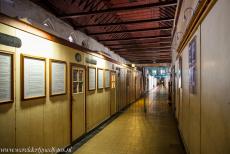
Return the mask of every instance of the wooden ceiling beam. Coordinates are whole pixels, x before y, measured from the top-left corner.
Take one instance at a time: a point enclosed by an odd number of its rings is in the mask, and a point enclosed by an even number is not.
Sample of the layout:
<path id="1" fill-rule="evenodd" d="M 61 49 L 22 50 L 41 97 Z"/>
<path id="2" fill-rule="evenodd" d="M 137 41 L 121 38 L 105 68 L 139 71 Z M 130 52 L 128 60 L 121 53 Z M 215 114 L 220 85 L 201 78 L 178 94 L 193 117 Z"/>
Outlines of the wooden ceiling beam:
<path id="1" fill-rule="evenodd" d="M 119 49 L 111 49 L 111 50 L 116 52 L 123 51 L 132 51 L 130 52 L 135 51 L 141 51 L 139 52 L 144 51 L 152 51 L 165 50 L 169 50 L 172 48 L 170 47 L 160 47 L 162 48 L 158 47 L 160 48 L 154 47 L 156 48 L 135 48 L 123 49 L 125 48 Z"/>
<path id="2" fill-rule="evenodd" d="M 154 58 L 152 57 L 157 58 L 171 58 L 171 56 L 166 56 L 168 57 L 164 56 L 165 57 L 157 56 L 149 56 L 143 57 L 139 57 L 135 56 L 137 57 L 133 56 L 127 56 L 123 55 L 123 57 L 125 57 L 130 58 L 128 57 L 133 58 L 145 59 Z"/>
<path id="3" fill-rule="evenodd" d="M 156 42 L 137 42 L 133 43 L 135 42 L 130 43 L 122 44 L 124 43 L 118 44 L 105 44 L 105 46 L 109 47 L 124 46 L 130 46 L 137 45 L 135 46 L 147 45 L 162 44 L 171 44 L 171 41 L 167 41 L 163 42 L 162 40 L 162 42 L 160 41 Z"/>
<path id="4" fill-rule="evenodd" d="M 132 11 L 140 10 L 145 9 L 149 9 L 163 7 L 173 6 L 177 5 L 177 1 L 175 0 L 172 1 L 160 2 L 149 4 L 137 5 L 133 6 L 129 6 L 113 8 L 106 9 L 102 10 L 98 10 L 85 12 L 74 13 L 60 16 L 58 17 L 62 19 L 71 18 L 75 18 L 88 16 L 101 14 L 110 13 L 118 13 Z"/>
<path id="5" fill-rule="evenodd" d="M 159 49 L 164 48 L 162 49 L 166 48 L 169 49 L 167 48 L 171 49 L 171 46 L 169 45 L 165 46 L 161 45 L 163 46 L 145 46 L 137 47 L 133 46 L 129 47 L 115 48 L 109 48 L 112 50 L 129 50 L 144 49 Z"/>
<path id="6" fill-rule="evenodd" d="M 171 54 L 171 51 L 169 50 L 165 50 L 159 49 L 161 50 L 150 50 L 152 51 L 148 50 L 144 50 L 144 51 L 139 50 L 125 51 L 117 51 L 115 52 L 119 54 L 122 53 L 137 53 L 141 54 L 146 53 L 155 53 L 159 52 L 164 53 L 170 52 Z"/>
<path id="7" fill-rule="evenodd" d="M 76 26 L 76 28 L 81 29 L 81 28 L 96 27 L 112 26 L 116 26 L 127 25 L 139 24 L 151 22 L 151 23 L 154 22 L 161 22 L 170 21 L 174 21 L 174 18 L 170 17 L 166 17 L 168 18 L 164 18 L 148 19 L 143 20 L 131 21 L 124 21 L 120 22 L 108 23 L 90 24 L 86 25 L 82 25 Z"/>
<path id="8" fill-rule="evenodd" d="M 103 42 L 120 41 L 129 40 L 141 40 L 145 39 L 143 40 L 150 39 L 161 39 L 168 38 L 172 38 L 171 35 L 159 35 L 157 36 L 149 36 L 139 37 L 125 38 L 110 39 L 97 39 L 98 41 Z"/>
<path id="9" fill-rule="evenodd" d="M 89 36 L 103 35 L 110 34 L 124 33 L 137 32 L 143 32 L 150 31 L 165 30 L 170 30 L 173 28 L 171 27 L 167 26 L 169 27 L 161 27 L 153 28 L 139 29 L 128 30 L 118 31 L 114 31 L 104 32 L 92 33 L 88 33 Z"/>
<path id="10" fill-rule="evenodd" d="M 136 56 L 140 56 L 153 55 L 166 55 L 164 56 L 168 55 L 172 55 L 171 54 L 170 52 L 160 53 L 162 52 L 157 52 L 155 53 L 120 53 L 118 54 L 125 55 Z"/>
<path id="11" fill-rule="evenodd" d="M 139 57 L 141 56 L 132 56 L 128 55 L 124 55 L 122 56 L 127 57 L 140 58 L 149 58 L 153 57 L 166 58 L 170 58 L 172 56 L 163 56 L 157 55 L 145 56 Z"/>

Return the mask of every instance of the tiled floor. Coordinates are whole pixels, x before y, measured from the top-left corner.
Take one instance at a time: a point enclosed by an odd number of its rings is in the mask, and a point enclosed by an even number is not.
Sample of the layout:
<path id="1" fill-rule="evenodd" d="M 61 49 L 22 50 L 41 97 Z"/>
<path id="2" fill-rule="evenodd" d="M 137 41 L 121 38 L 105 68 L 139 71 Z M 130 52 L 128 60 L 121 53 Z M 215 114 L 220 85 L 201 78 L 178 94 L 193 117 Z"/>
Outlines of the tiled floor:
<path id="1" fill-rule="evenodd" d="M 176 127 L 176 123 L 174 119 L 172 114 L 171 109 L 168 104 L 167 99 L 166 89 L 162 88 L 156 89 L 143 99 L 141 99 L 135 103 L 115 120 L 76 151 L 75 154 L 183 154 L 185 153 L 179 139 L 178 133 Z"/>

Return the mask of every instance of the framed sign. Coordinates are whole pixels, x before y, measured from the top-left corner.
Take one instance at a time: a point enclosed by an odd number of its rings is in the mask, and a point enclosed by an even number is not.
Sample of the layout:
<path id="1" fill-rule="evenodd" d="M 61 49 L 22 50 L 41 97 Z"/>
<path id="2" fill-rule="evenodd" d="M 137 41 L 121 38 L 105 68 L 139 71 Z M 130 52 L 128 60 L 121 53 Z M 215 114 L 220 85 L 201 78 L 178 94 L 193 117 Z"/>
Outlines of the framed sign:
<path id="1" fill-rule="evenodd" d="M 13 102 L 14 96 L 14 84 L 13 62 L 13 54 L 8 52 L 0 51 L 0 104 L 3 103 L 8 103 Z"/>
<path id="2" fill-rule="evenodd" d="M 88 67 L 88 90 L 90 91 L 91 90 L 95 90 L 96 88 L 96 68 L 92 67 Z"/>
<path id="3" fill-rule="evenodd" d="M 110 83 L 111 80 L 110 75 L 110 70 L 105 70 L 105 88 L 110 88 L 111 81 Z"/>
<path id="4" fill-rule="evenodd" d="M 189 44 L 189 89 L 191 93 L 195 94 L 196 92 L 196 81 L 197 83 L 196 78 L 196 53 L 197 49 L 196 40 L 196 35 Z"/>
<path id="5" fill-rule="evenodd" d="M 67 82 L 66 83 L 67 75 L 67 65 L 65 61 L 55 60 L 51 59 L 50 62 L 50 92 L 50 96 L 61 95 L 65 95 L 67 90 L 66 86 Z"/>
<path id="6" fill-rule="evenodd" d="M 22 88 L 21 92 L 22 96 L 22 100 L 27 100 L 46 97 L 46 59 L 44 58 L 29 56 L 25 55 L 21 55 L 21 74 Z"/>
<path id="7" fill-rule="evenodd" d="M 99 89 L 103 89 L 104 87 L 104 73 L 103 69 L 97 69 L 97 88 Z"/>

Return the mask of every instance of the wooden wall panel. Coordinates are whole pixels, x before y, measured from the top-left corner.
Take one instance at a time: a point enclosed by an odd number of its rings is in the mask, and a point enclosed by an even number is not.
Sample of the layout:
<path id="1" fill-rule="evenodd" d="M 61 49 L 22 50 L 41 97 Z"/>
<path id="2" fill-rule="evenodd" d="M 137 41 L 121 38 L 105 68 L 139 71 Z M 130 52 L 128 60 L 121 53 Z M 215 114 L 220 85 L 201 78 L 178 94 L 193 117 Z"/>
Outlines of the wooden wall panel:
<path id="1" fill-rule="evenodd" d="M 108 89 L 99 89 L 101 90 L 96 89 L 95 91 L 88 91 L 86 100 L 87 100 L 86 104 L 87 116 L 86 115 L 87 121 L 87 131 L 89 131 L 99 124 L 103 121 L 107 119 L 110 115 L 110 88 Z M 88 84 L 88 81 L 87 82 Z"/>
<path id="2" fill-rule="evenodd" d="M 49 65 L 46 66 L 46 72 L 47 75 L 46 80 L 47 97 L 43 99 L 39 99 L 35 100 L 21 102 L 20 95 L 20 72 L 18 71 L 16 76 L 17 88 L 16 94 L 17 98 L 17 104 L 16 116 L 18 117 L 16 121 L 16 143 L 17 147 L 24 147 L 28 145 L 32 146 L 48 147 L 53 146 L 60 147 L 64 147 L 70 143 L 69 135 L 70 131 L 69 126 L 70 126 L 69 107 L 69 95 L 56 96 L 51 98 L 48 97 L 49 91 Z M 17 35 L 22 39 L 23 45 L 20 49 L 17 49 L 17 66 L 16 70 L 20 70 L 20 53 L 36 56 L 43 57 L 47 58 L 47 65 L 48 63 L 48 58 L 51 58 L 61 60 L 68 61 L 72 61 L 71 54 L 66 55 L 62 52 L 68 50 L 69 52 L 74 51 L 56 43 L 51 42 L 20 31 L 17 31 Z M 30 41 L 31 42 L 37 42 L 31 45 Z M 69 84 L 67 87 L 69 93 Z"/>
<path id="3" fill-rule="evenodd" d="M 229 93 L 230 89 L 230 80 L 229 82 L 230 75 L 229 68 L 230 64 L 229 60 L 230 56 L 229 52 L 230 48 L 229 44 L 230 40 L 229 32 L 230 20 L 225 15 L 230 13 L 229 9 L 230 3 L 228 0 L 221 1 L 218 1 L 211 11 L 204 20 L 194 35 L 197 37 L 197 73 L 196 71 L 197 79 L 197 93 L 195 94 L 189 93 L 188 62 L 188 44 L 182 53 L 182 90 L 183 88 L 182 97 L 182 117 L 179 118 L 179 126 L 186 148 L 189 153 L 204 154 L 230 153 L 229 144 L 230 146 L 230 121 L 229 116 L 230 110 L 229 103 L 230 97 Z"/>
<path id="4" fill-rule="evenodd" d="M 178 85 L 179 80 L 178 82 L 179 78 L 178 79 L 179 68 L 179 60 L 176 60 L 175 65 L 175 73 L 176 71 L 175 76 L 175 116 L 177 120 L 179 120 L 179 116 L 180 108 L 179 109 L 180 105 L 180 96 L 179 98 L 180 94 L 179 96 L 180 92 L 179 94 L 180 91 Z"/>
<path id="5" fill-rule="evenodd" d="M 188 148 L 189 132 L 189 76 L 188 59 L 188 47 L 187 45 L 182 54 L 182 90 L 183 88 L 182 95 L 183 95 L 182 98 L 182 118 L 181 125 L 182 127 L 180 128 L 182 132 L 182 136 L 184 140 L 185 146 L 187 148 Z"/>
<path id="6" fill-rule="evenodd" d="M 200 29 L 198 29 L 190 41 L 195 37 L 196 37 L 197 48 L 196 55 L 196 92 L 194 95 L 189 89 L 189 63 L 188 59 L 189 55 L 188 56 L 189 45 L 187 45 L 182 54 L 182 102 L 180 96 L 180 91 L 176 84 L 177 93 L 176 97 L 177 107 L 179 110 L 177 114 L 178 114 L 179 118 L 179 127 L 181 130 L 182 134 L 186 147 L 187 151 L 190 153 L 194 153 L 199 154 L 200 152 L 200 129 L 201 125 L 200 116 L 201 116 L 200 107 L 201 102 L 200 101 L 200 82 L 201 84 L 200 77 L 200 52 L 201 54 L 200 45 Z M 177 73 L 179 71 L 178 64 L 176 64 L 176 71 Z M 177 80 L 179 79 L 178 77 Z"/>
<path id="7" fill-rule="evenodd" d="M 230 97 L 229 93 L 230 89 L 230 73 L 229 69 L 230 63 L 230 36 L 229 34 L 230 20 L 228 16 L 230 12 L 229 8 L 230 4 L 230 0 L 219 0 L 215 5 L 201 25 L 201 81 L 201 124 L 202 124 L 201 131 L 201 146 L 202 154 L 230 153 Z"/>
<path id="8" fill-rule="evenodd" d="M 18 37 L 22 40 L 22 47 L 17 49 L 0 45 L 0 50 L 5 50 L 15 52 L 15 59 L 16 63 L 15 74 L 15 102 L 11 104 L 0 104 L 0 123 L 1 127 L 0 132 L 0 145 L 4 147 L 25 147 L 29 146 L 42 147 L 65 147 L 70 144 L 70 91 L 69 80 L 70 63 L 76 63 L 74 58 L 76 53 L 81 53 L 83 61 L 79 63 L 87 66 L 91 66 L 84 62 L 85 57 L 93 58 L 97 59 L 98 63 L 95 67 L 99 67 L 105 69 L 111 69 L 111 62 L 89 55 L 77 50 L 39 37 L 20 30 L 16 30 L 7 26 L 0 24 L 0 32 L 8 33 Z M 25 54 L 33 56 L 44 57 L 47 63 L 46 70 L 46 98 L 25 101 L 21 101 L 21 93 L 20 58 L 21 54 Z M 102 91 L 88 92 L 87 90 L 86 103 L 86 108 L 87 112 L 86 116 L 87 128 L 88 132 L 110 116 L 110 110 L 111 96 L 110 89 L 103 89 Z M 50 98 L 49 95 L 49 67 L 48 63 L 50 58 L 65 61 L 67 62 L 67 94 Z M 120 109 L 124 108 L 128 103 L 126 92 L 126 84 L 127 68 L 120 66 L 121 70 L 120 77 L 117 78 L 118 89 L 115 91 L 120 93 L 116 97 L 117 103 Z M 134 79 L 131 79 L 132 87 L 130 91 L 131 100 L 134 101 L 135 90 L 134 89 Z M 86 86 L 88 85 L 86 79 Z"/>
<path id="9" fill-rule="evenodd" d="M 189 99 L 189 124 L 189 147 L 190 153 L 194 153 L 199 154 L 200 152 L 200 125 L 201 123 L 200 118 L 201 114 L 200 109 L 201 104 L 200 99 L 200 83 L 201 85 L 200 76 L 200 53 L 201 55 L 200 46 L 200 28 L 198 28 L 192 39 L 195 37 L 196 37 L 196 44 L 197 48 L 196 55 L 196 92 L 194 95 L 190 90 Z"/>
<path id="10" fill-rule="evenodd" d="M 116 96 L 116 87 L 117 89 L 116 85 L 114 89 L 113 87 L 110 92 L 110 104 L 111 102 L 110 107 L 110 115 L 112 115 L 116 113 L 117 111 Z M 111 76 L 113 73 L 115 76 L 116 73 L 115 72 L 111 72 Z M 116 77 L 115 82 L 117 79 Z"/>
<path id="11" fill-rule="evenodd" d="M 14 147 L 15 145 L 15 100 L 13 103 L 1 104 L 0 105 L 0 143 L 0 147 Z M 0 31 L 3 33 L 10 35 L 15 36 L 15 31 L 14 29 L 1 24 L 0 25 Z M 16 48 L 3 45 L 0 45 L 0 50 L 7 51 L 14 53 Z M 15 60 L 15 57 L 14 58 Z"/>

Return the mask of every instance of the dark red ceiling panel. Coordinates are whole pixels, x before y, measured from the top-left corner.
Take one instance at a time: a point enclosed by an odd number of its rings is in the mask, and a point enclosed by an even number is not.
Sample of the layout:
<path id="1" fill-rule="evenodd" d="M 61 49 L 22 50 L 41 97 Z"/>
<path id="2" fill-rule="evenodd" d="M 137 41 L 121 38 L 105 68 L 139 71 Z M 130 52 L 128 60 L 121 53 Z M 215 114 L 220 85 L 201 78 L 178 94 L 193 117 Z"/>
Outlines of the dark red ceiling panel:
<path id="1" fill-rule="evenodd" d="M 150 50 L 149 47 L 163 47 L 166 45 L 170 47 L 172 39 L 171 36 L 173 25 L 177 2 L 177 0 L 31 0 L 43 7 L 71 25 L 76 29 L 84 32 L 111 49 L 120 48 L 121 51 L 123 47 L 127 50 L 116 52 L 123 57 L 135 63 L 142 63 L 151 62 L 152 57 L 153 61 L 162 62 L 169 62 L 171 59 L 171 50 L 163 51 L 158 52 L 167 53 L 166 57 L 159 56 L 159 53 L 154 52 L 154 50 Z M 139 53 L 129 49 L 140 48 Z M 147 52 L 145 52 L 145 47 Z M 166 36 L 168 37 L 161 37 Z"/>

